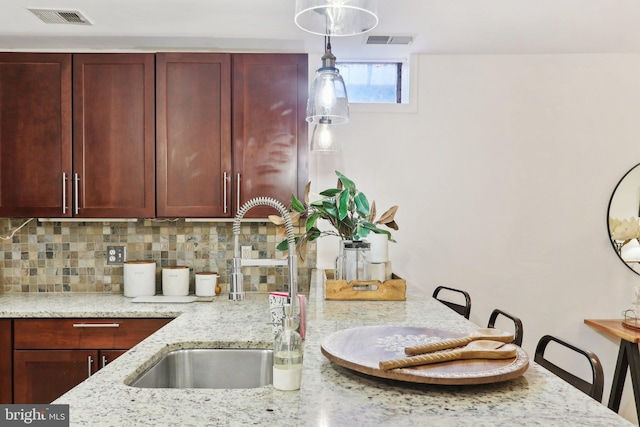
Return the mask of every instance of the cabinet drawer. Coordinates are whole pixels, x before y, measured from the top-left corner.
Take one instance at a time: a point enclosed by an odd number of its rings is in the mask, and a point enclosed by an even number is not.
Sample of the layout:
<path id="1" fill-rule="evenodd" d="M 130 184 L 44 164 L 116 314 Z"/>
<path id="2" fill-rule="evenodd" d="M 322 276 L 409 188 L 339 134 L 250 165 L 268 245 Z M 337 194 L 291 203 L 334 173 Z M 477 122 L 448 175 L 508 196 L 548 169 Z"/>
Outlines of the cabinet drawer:
<path id="1" fill-rule="evenodd" d="M 115 319 L 103 318 L 77 318 L 73 319 L 14 319 L 14 349 L 129 349 L 174 319 L 141 319 L 119 318 Z"/>

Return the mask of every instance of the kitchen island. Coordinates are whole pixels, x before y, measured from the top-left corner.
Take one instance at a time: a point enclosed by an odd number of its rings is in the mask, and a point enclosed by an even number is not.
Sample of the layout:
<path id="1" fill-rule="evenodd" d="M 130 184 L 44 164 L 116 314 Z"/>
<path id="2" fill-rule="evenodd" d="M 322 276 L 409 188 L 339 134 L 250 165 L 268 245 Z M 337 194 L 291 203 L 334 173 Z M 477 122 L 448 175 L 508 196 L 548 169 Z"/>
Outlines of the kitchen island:
<path id="1" fill-rule="evenodd" d="M 271 348 L 272 335 L 266 294 L 248 294 L 245 301 L 231 302 L 224 294 L 212 302 L 184 304 L 139 304 L 122 296 L 95 294 L 0 294 L 0 317 L 9 318 L 31 317 L 175 317 L 177 318 L 53 403 L 70 404 L 70 419 L 73 426 L 229 426 L 242 425 L 278 426 L 407 426 L 411 425 L 468 426 L 560 425 L 601 426 L 633 425 L 612 411 L 566 383 L 532 361 L 524 375 L 509 381 L 491 384 L 458 386 L 428 385 L 399 382 L 366 376 L 335 365 L 322 355 L 320 349 L 322 340 L 336 331 L 353 327 L 375 325 L 412 325 L 467 334 L 478 327 L 430 297 L 429 291 L 408 285 L 406 301 L 324 301 L 322 277 L 314 274 L 307 310 L 308 322 L 304 353 L 302 385 L 298 392 L 279 391 L 270 386 L 253 389 L 216 390 L 194 389 L 146 389 L 125 385 L 167 352 L 179 348 Z"/>

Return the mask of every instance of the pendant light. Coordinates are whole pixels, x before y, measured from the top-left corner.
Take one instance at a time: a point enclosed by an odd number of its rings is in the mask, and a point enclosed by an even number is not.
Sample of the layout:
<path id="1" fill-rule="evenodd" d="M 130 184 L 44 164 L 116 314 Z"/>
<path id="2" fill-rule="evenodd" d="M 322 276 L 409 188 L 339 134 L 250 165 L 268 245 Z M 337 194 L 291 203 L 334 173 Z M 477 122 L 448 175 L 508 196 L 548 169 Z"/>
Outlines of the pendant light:
<path id="1" fill-rule="evenodd" d="M 320 123 L 315 125 L 312 133 L 310 147 L 310 151 L 324 153 L 333 153 L 338 151 L 338 145 L 333 134 L 332 127 L 328 122 L 328 118 L 320 121 Z"/>
<path id="2" fill-rule="evenodd" d="M 298 27 L 305 31 L 315 34 L 329 36 L 349 36 L 364 33 L 371 30 L 377 26 L 378 20 L 376 6 L 376 0 L 296 0 L 294 21 Z"/>
<path id="3" fill-rule="evenodd" d="M 343 79 L 335 65 L 336 57 L 332 54 L 331 49 L 330 38 L 327 38 L 325 53 L 322 58 L 322 67 L 317 70 L 311 87 L 307 104 L 307 121 L 314 124 L 342 124 L 349 122 L 349 111 L 346 87 Z"/>

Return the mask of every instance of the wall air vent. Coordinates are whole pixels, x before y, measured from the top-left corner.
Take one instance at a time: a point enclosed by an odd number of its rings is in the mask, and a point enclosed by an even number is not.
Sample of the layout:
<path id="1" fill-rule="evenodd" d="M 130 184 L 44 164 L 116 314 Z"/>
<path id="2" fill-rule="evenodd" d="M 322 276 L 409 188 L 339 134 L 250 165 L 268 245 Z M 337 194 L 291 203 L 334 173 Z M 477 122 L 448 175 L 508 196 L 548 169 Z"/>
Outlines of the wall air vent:
<path id="1" fill-rule="evenodd" d="M 395 36 L 373 35 L 369 35 L 366 40 L 366 44 L 371 45 L 406 45 L 411 44 L 413 40 L 413 36 Z"/>
<path id="2" fill-rule="evenodd" d="M 92 25 L 90 21 L 77 10 L 62 10 L 29 8 L 29 10 L 44 22 L 50 24 L 69 24 Z"/>

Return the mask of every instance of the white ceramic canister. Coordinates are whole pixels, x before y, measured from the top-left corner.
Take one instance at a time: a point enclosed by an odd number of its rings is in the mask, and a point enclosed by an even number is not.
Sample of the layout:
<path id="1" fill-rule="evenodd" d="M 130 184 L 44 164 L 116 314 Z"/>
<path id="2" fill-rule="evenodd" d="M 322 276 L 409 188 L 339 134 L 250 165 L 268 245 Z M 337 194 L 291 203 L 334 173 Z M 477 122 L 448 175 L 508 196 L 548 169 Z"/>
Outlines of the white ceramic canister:
<path id="1" fill-rule="evenodd" d="M 365 240 L 369 242 L 370 244 L 369 263 L 384 263 L 389 261 L 388 252 L 388 236 L 383 233 L 378 233 L 370 232 Z"/>
<path id="2" fill-rule="evenodd" d="M 204 297 L 215 296 L 215 290 L 218 280 L 218 276 L 217 272 L 196 272 L 195 275 L 195 290 L 196 296 Z"/>
<path id="3" fill-rule="evenodd" d="M 155 295 L 156 289 L 156 261 L 151 261 L 140 260 L 138 261 L 126 261 L 124 264 L 124 297 L 151 296 Z"/>
<path id="4" fill-rule="evenodd" d="M 168 266 L 162 268 L 162 285 L 163 295 L 168 296 L 187 296 L 189 293 L 189 266 Z"/>

